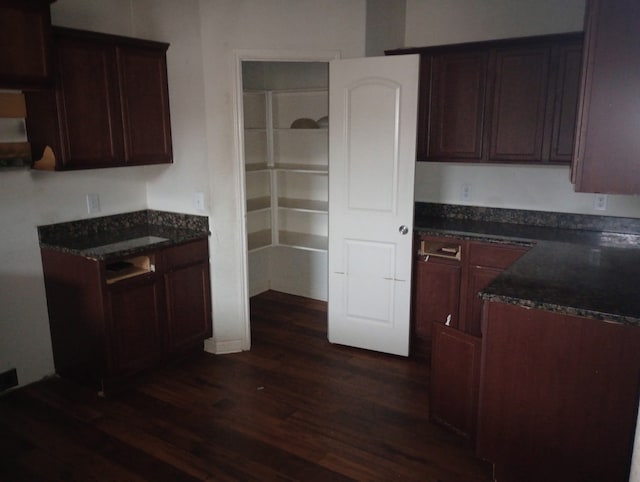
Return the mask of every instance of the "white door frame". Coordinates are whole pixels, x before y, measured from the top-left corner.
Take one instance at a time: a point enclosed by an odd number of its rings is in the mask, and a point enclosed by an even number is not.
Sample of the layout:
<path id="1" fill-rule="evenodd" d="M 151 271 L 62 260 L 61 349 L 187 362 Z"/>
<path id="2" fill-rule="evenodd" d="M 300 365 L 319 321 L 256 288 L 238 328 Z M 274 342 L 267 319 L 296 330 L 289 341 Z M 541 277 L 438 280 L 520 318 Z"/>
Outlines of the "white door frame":
<path id="1" fill-rule="evenodd" d="M 287 50 L 241 49 L 233 51 L 234 65 L 234 80 L 233 93 L 235 101 L 233 106 L 234 124 L 234 135 L 236 147 L 235 153 L 235 171 L 238 187 L 236 191 L 238 195 L 236 202 L 240 206 L 241 220 L 240 224 L 241 228 L 242 258 L 242 267 L 243 277 L 241 285 L 243 304 L 242 310 L 243 324 L 242 350 L 249 350 L 251 346 L 250 313 L 249 302 L 249 276 L 246 219 L 246 191 L 244 161 L 244 131 L 243 108 L 242 61 L 287 62 L 329 62 L 340 57 L 340 52 L 332 50 L 305 51 Z"/>

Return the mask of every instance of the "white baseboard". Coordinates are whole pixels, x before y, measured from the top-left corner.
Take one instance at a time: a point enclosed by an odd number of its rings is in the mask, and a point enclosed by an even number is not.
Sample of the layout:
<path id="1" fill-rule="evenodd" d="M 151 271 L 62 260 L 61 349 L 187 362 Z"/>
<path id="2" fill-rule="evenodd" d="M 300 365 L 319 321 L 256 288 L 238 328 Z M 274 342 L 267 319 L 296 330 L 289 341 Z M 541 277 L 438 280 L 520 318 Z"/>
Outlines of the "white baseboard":
<path id="1" fill-rule="evenodd" d="M 226 354 L 242 352 L 243 350 L 243 344 L 242 340 L 238 340 L 224 341 L 217 342 L 212 338 L 205 340 L 204 349 L 206 352 L 220 355 L 221 354 Z"/>

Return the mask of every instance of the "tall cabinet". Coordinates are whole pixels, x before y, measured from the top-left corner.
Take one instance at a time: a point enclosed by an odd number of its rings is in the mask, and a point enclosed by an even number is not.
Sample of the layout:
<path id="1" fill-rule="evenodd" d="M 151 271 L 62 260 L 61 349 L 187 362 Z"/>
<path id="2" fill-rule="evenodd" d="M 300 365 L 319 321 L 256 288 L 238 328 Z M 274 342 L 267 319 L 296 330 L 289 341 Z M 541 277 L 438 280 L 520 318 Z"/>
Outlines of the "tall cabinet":
<path id="1" fill-rule="evenodd" d="M 322 66 L 305 64 L 280 66 L 277 62 L 253 62 L 253 74 L 247 75 L 244 81 L 245 89 L 243 95 L 245 174 L 250 296 L 270 289 L 322 300 L 327 300 L 328 178 L 328 110 L 327 65 Z M 256 81 L 256 68 L 260 73 Z"/>

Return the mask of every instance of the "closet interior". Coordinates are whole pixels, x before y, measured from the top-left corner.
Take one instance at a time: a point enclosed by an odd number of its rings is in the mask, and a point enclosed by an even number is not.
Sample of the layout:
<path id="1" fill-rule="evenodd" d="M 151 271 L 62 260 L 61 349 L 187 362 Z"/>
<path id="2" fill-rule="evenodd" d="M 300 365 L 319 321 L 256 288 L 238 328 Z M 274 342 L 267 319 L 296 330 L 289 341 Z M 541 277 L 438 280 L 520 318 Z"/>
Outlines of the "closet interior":
<path id="1" fill-rule="evenodd" d="M 320 300 L 327 301 L 328 188 L 328 62 L 291 62 L 243 61 L 242 66 L 243 96 L 243 120 L 246 204 L 246 228 L 248 240 L 249 295 L 254 296 L 269 289 Z"/>

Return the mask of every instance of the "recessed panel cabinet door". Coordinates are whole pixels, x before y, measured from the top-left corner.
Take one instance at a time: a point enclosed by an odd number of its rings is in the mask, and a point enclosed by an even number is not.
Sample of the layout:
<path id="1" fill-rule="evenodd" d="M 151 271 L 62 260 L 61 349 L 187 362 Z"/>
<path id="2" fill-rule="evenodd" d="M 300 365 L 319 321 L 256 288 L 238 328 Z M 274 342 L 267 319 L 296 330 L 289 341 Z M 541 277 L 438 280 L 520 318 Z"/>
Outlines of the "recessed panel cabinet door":
<path id="1" fill-rule="evenodd" d="M 419 56 L 404 56 L 331 61 L 330 73 L 329 238 L 329 284 L 328 329 L 330 342 L 407 356 L 409 345 L 414 180 Z"/>
<path id="2" fill-rule="evenodd" d="M 124 131 L 125 164 L 172 163 L 172 152 L 165 51 L 156 49 L 145 49 L 139 46 L 118 46 L 118 52 L 120 71 L 121 100 Z"/>
<path id="3" fill-rule="evenodd" d="M 119 102 L 118 81 L 112 66 L 115 62 L 115 53 L 113 49 L 101 43 L 81 39 L 57 37 L 57 63 L 59 88 L 57 90 L 58 117 L 63 125 L 60 129 L 62 157 L 65 169 L 105 167 L 117 164 L 122 157 L 122 131 L 120 119 L 121 115 Z"/>
<path id="4" fill-rule="evenodd" d="M 161 333 L 164 320 L 164 299 L 162 283 L 154 276 L 142 276 L 141 277 L 116 283 L 109 288 L 107 305 L 109 325 L 109 346 L 108 375 L 122 376 L 138 372 L 155 364 L 162 357 L 163 343 Z"/>
<path id="5" fill-rule="evenodd" d="M 486 51 L 471 51 L 473 52 L 453 53 L 434 55 L 432 59 L 431 92 L 431 108 L 429 128 L 429 160 L 449 160 L 480 161 L 482 157 L 485 91 L 488 55 Z"/>
<path id="6" fill-rule="evenodd" d="M 169 351 L 174 352 L 186 350 L 202 344 L 211 324 L 210 312 L 209 279 L 208 263 L 201 263 L 174 270 L 165 275 L 165 282 L 167 297 L 168 329 Z"/>
<path id="7" fill-rule="evenodd" d="M 539 48 L 507 49 L 495 51 L 495 83 L 493 87 L 493 102 L 490 113 L 489 161 L 541 161 L 543 157 L 543 138 L 545 126 L 545 115 L 547 100 L 548 76 L 551 48 L 541 47 Z"/>

